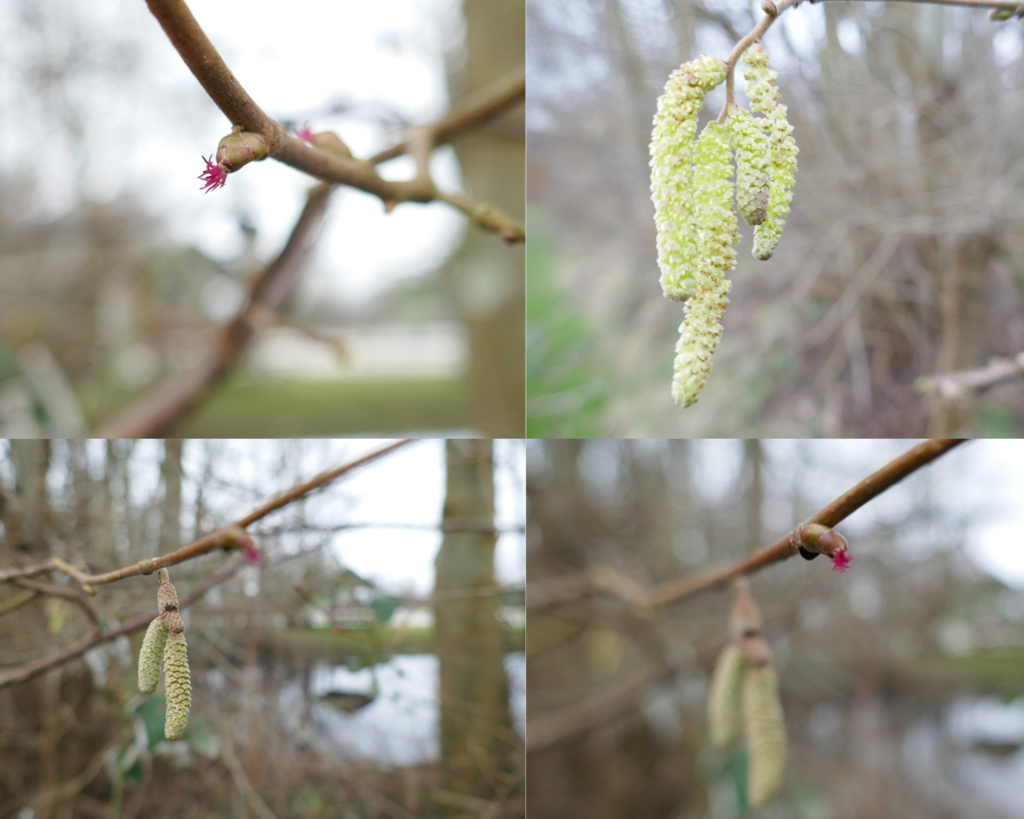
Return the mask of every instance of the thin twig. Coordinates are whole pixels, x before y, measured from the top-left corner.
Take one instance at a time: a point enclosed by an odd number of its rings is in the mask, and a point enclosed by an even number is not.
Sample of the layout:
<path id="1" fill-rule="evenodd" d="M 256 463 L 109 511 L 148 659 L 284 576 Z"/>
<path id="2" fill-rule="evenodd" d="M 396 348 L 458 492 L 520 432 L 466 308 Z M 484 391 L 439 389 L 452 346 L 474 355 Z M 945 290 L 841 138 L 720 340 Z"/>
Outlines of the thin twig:
<path id="1" fill-rule="evenodd" d="M 222 724 L 219 734 L 221 755 L 236 787 L 243 799 L 252 806 L 253 810 L 260 819 L 278 819 L 252 785 L 240 761 L 235 753 L 228 731 L 227 726 Z"/>
<path id="2" fill-rule="evenodd" d="M 441 145 L 467 132 L 477 129 L 525 100 L 526 88 L 525 66 L 519 66 L 490 85 L 465 97 L 434 127 L 436 144 Z M 404 141 L 373 156 L 368 161 L 375 165 L 403 155 L 409 151 L 410 142 Z"/>
<path id="3" fill-rule="evenodd" d="M 84 610 L 87 616 L 96 627 L 100 626 L 99 616 L 89 600 L 76 591 L 53 584 L 27 578 L 16 578 L 13 583 L 29 590 L 42 594 L 59 597 L 69 600 L 76 605 Z"/>

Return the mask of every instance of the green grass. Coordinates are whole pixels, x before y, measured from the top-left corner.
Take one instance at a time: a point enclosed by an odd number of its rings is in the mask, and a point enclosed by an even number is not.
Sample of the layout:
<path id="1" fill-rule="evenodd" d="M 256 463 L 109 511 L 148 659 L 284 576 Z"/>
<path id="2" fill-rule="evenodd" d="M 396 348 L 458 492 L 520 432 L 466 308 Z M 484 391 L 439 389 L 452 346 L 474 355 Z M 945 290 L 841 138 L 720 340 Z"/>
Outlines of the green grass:
<path id="1" fill-rule="evenodd" d="M 469 427 L 467 383 L 460 379 L 357 379 L 327 382 L 257 380 L 234 378 L 222 383 L 203 405 L 170 432 L 175 437 L 206 438 L 249 438 L 384 434 L 415 430 L 447 430 Z M 94 388 L 82 390 L 82 402 L 92 420 L 107 418 L 134 398 L 134 394 Z"/>

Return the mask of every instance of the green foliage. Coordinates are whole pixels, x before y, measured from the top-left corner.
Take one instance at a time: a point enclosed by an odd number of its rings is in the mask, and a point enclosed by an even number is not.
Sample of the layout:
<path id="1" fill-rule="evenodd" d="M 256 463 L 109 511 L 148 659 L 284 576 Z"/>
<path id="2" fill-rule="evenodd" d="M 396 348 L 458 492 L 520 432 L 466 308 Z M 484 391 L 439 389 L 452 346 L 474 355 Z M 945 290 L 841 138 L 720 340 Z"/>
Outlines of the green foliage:
<path id="1" fill-rule="evenodd" d="M 388 623 L 400 604 L 401 601 L 397 598 L 389 596 L 379 596 L 374 599 L 370 605 L 379 623 Z"/>
<path id="2" fill-rule="evenodd" d="M 531 210 L 529 221 L 531 236 L 527 249 L 527 383 L 528 408 L 527 436 L 534 438 L 577 438 L 602 437 L 603 433 L 599 420 L 607 400 L 603 390 L 604 379 L 598 361 L 598 341 L 589 325 L 556 283 L 555 266 L 549 238 L 544 231 L 542 212 Z"/>

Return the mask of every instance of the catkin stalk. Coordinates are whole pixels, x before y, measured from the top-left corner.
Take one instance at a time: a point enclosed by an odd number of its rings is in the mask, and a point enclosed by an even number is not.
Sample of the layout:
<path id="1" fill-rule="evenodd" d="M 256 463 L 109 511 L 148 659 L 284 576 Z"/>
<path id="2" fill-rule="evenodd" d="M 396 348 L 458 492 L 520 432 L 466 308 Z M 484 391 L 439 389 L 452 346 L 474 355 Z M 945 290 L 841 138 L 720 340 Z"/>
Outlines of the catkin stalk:
<path id="1" fill-rule="evenodd" d="M 731 641 L 723 650 L 719 656 L 712 675 L 709 692 L 708 709 L 709 732 L 712 745 L 716 747 L 725 747 L 740 737 L 741 725 L 741 696 L 745 659 L 739 647 Z"/>
<path id="2" fill-rule="evenodd" d="M 139 656 L 138 673 L 138 683 L 140 691 L 145 694 L 152 694 L 158 685 L 162 659 L 169 632 L 167 627 L 158 619 L 154 619 L 150 624 L 145 635 Z"/>
<path id="3" fill-rule="evenodd" d="M 187 644 L 183 633 L 171 633 L 167 641 L 164 657 L 166 699 L 165 734 L 166 740 L 177 740 L 182 737 L 187 722 L 191 701 L 191 688 L 187 652 Z"/>
<path id="4" fill-rule="evenodd" d="M 744 681 L 743 700 L 743 719 L 749 757 L 748 780 L 748 801 L 753 806 L 763 805 L 776 796 L 781 786 L 786 759 L 786 734 L 776 675 L 770 665 L 748 668 Z"/>

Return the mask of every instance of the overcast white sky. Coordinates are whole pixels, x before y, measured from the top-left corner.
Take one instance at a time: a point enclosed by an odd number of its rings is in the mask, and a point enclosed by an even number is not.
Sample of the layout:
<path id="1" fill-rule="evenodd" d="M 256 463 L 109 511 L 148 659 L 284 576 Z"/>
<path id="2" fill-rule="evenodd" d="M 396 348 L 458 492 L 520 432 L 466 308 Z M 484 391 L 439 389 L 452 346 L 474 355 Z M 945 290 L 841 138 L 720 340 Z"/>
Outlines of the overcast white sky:
<path id="1" fill-rule="evenodd" d="M 445 440 L 429 439 L 411 443 L 339 480 L 328 498 L 310 503 L 307 513 L 312 522 L 332 523 L 415 524 L 434 526 L 440 522 L 445 494 Z M 439 531 L 376 527 L 341 531 L 333 535 L 330 547 L 346 567 L 391 592 L 427 595 L 434 586 L 434 560 L 443 538 Z M 213 442 L 221 456 L 215 459 L 214 476 L 241 486 L 262 486 L 261 493 L 251 499 L 254 507 L 299 482 L 387 445 L 388 440 L 343 440 L 303 441 L 301 463 L 294 474 L 281 474 L 278 462 L 282 442 L 237 440 Z M 522 443 L 498 440 L 495 447 L 496 515 L 500 528 L 522 528 L 525 516 L 524 477 L 525 467 Z M 523 533 L 514 532 L 499 536 L 495 555 L 497 580 L 509 584 L 525 582 L 525 550 Z M 189 444 L 185 448 L 186 473 L 197 475 L 205 461 L 205 445 Z M 238 496 L 234 493 L 220 523 L 239 515 Z M 288 518 L 285 511 L 252 528 L 254 533 L 263 527 L 273 528 Z M 152 490 L 152 486 L 138 485 L 137 491 L 144 494 Z M 329 503 L 330 514 L 317 514 Z M 154 459 L 159 445 L 153 443 Z M 151 470 L 151 481 L 158 476 Z"/>
<path id="2" fill-rule="evenodd" d="M 877 515 L 895 520 L 905 506 L 916 482 L 933 481 L 941 499 L 964 512 L 977 509 L 986 511 L 975 516 L 967 544 L 967 554 L 977 566 L 1009 585 L 1024 591 L 1024 440 L 983 440 L 967 442 L 913 475 L 849 517 L 838 529 L 849 536 Z M 899 454 L 911 448 L 917 441 L 812 440 L 766 441 L 770 467 L 782 487 L 792 482 L 793 458 L 800 449 L 818 465 L 803 483 L 812 486 L 808 515 Z M 739 441 L 702 441 L 696 443 L 699 459 L 694 468 L 700 472 L 702 491 L 712 494 L 730 491 L 741 463 L 742 451 Z M 779 527 L 794 525 L 785 521 L 777 521 Z"/>
<path id="3" fill-rule="evenodd" d="M 151 208 L 176 238 L 196 244 L 214 257 L 227 262 L 242 248 L 238 217 L 243 214 L 258 228 L 258 249 L 265 259 L 280 249 L 314 180 L 277 162 L 265 161 L 229 177 L 226 188 L 203 195 L 198 176 L 230 124 L 203 92 L 141 0 L 24 0 L 0 4 L 0 34 L 5 45 L 0 58 L 1 170 L 12 175 L 31 166 L 42 176 L 44 197 L 37 210 L 54 214 L 72 207 L 77 187 L 101 203 L 131 191 Z M 265 111 L 279 120 L 311 118 L 314 130 L 336 130 L 359 157 L 391 144 L 382 129 L 365 121 L 365 111 L 387 109 L 416 124 L 434 121 L 449 108 L 443 54 L 462 42 L 461 0 L 293 0 L 285 5 L 264 0 L 192 0 L 188 6 L 238 78 Z M 401 278 L 418 275 L 438 265 L 455 248 L 465 229 L 464 218 L 446 206 L 405 204 L 386 217 L 377 198 L 347 189 L 336 195 L 301 295 L 308 300 L 342 296 L 356 300 L 370 298 Z M 44 52 L 59 60 L 74 52 L 95 67 L 72 74 L 51 95 L 37 93 L 25 80 Z M 453 151 L 436 151 L 434 171 L 438 185 L 458 190 L 461 178 Z M 66 99 L 78 104 L 82 142 L 72 145 L 58 138 L 71 114 Z M 413 163 L 405 157 L 381 167 L 384 176 L 410 177 Z M 354 115 L 329 117 L 314 114 L 340 101 L 361 107 Z M 23 17 L 39 17 L 41 35 L 27 35 Z M 137 54 L 130 71 L 117 71 L 123 53 Z"/>

